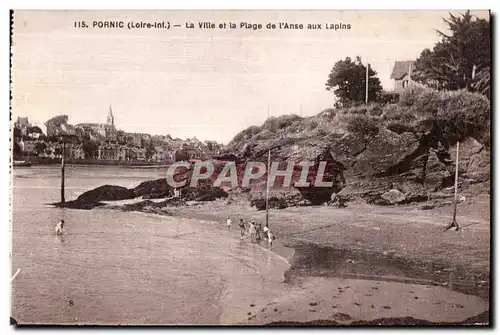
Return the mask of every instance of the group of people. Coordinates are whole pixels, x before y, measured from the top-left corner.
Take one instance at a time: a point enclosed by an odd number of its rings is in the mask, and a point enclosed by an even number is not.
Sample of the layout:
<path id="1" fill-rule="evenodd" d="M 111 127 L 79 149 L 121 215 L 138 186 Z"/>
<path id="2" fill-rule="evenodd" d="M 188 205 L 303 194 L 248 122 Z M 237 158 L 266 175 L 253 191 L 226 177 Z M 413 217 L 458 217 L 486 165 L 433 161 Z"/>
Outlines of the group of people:
<path id="1" fill-rule="evenodd" d="M 245 224 L 244 220 L 240 218 L 238 225 L 240 229 L 241 234 L 241 238 L 245 237 L 247 229 L 248 224 L 248 233 L 252 242 L 258 242 L 265 238 L 268 242 L 269 248 L 272 249 L 272 245 L 275 238 L 274 234 L 271 231 L 268 226 L 262 227 L 262 223 L 252 220 L 246 224 Z M 231 227 L 232 222 L 231 218 L 227 215 L 226 222 L 228 230 L 229 232 Z"/>

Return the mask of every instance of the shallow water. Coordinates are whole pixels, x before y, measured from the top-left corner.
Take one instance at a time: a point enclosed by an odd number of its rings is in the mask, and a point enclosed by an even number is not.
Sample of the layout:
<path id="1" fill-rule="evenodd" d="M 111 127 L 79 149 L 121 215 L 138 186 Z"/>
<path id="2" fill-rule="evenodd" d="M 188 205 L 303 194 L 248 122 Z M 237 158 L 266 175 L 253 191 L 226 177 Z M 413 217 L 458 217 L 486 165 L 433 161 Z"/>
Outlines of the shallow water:
<path id="1" fill-rule="evenodd" d="M 235 237 L 238 232 L 229 233 L 212 223 L 183 219 L 101 209 L 88 211 L 50 208 L 44 204 L 58 201 L 60 178 L 58 167 L 15 168 L 13 174 L 12 271 L 22 269 L 12 284 L 12 315 L 20 323 L 136 324 L 208 324 L 224 322 L 243 322 L 233 311 L 241 309 L 252 294 L 273 296 L 273 287 L 283 281 L 283 272 L 289 264 L 275 254 Z M 147 179 L 161 178 L 166 172 L 160 169 L 128 169 L 112 167 L 67 167 L 66 199 L 70 200 L 85 191 L 104 184 L 132 187 Z M 65 234 L 62 238 L 55 235 L 54 226 L 61 219 L 65 219 Z"/>

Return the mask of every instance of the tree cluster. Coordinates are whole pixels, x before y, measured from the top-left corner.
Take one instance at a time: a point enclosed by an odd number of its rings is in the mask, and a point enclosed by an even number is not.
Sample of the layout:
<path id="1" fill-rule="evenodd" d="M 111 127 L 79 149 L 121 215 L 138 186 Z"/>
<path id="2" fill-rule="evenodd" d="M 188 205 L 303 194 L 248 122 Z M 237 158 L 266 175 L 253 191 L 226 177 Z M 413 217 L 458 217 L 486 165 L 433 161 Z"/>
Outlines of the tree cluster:
<path id="1" fill-rule="evenodd" d="M 424 49 L 417 60 L 411 75 L 412 79 L 434 89 L 447 91 L 465 89 L 474 92 L 478 92 L 489 98 L 491 81 L 491 29 L 489 20 L 476 18 L 468 12 L 458 16 L 451 14 L 448 19 L 443 19 L 448 26 L 449 33 L 436 30 L 441 39 L 432 49 Z M 326 89 L 333 92 L 337 99 L 337 107 L 344 107 L 364 103 L 366 98 L 366 66 L 358 56 L 354 61 L 349 56 L 335 63 L 328 77 L 326 84 Z M 394 94 L 383 91 L 377 73 L 373 68 L 369 66 L 368 73 L 368 102 L 395 103 L 399 98 Z"/>

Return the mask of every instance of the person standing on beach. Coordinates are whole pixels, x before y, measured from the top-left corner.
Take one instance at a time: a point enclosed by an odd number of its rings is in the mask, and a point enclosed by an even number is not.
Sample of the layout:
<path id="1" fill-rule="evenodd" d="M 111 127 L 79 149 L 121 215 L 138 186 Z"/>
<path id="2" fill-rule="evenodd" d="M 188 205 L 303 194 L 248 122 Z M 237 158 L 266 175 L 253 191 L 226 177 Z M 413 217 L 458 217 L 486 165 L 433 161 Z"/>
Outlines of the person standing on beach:
<path id="1" fill-rule="evenodd" d="M 56 235 L 63 235 L 63 232 L 64 220 L 60 220 L 60 222 L 56 225 L 55 229 Z"/>
<path id="2" fill-rule="evenodd" d="M 249 231 L 250 235 L 251 242 L 252 241 L 254 241 L 256 233 L 255 222 L 253 219 L 250 223 Z"/>
<path id="3" fill-rule="evenodd" d="M 240 218 L 240 221 L 238 225 L 239 225 L 241 233 L 241 238 L 243 238 L 245 233 L 245 225 L 243 219 Z"/>
<path id="4" fill-rule="evenodd" d="M 262 230 L 262 224 L 259 222 L 257 222 L 255 227 L 256 233 L 256 241 L 260 241 L 262 238 L 261 234 Z"/>
<path id="5" fill-rule="evenodd" d="M 230 231 L 231 224 L 232 222 L 229 216 L 228 216 L 226 220 L 226 224 L 227 224 L 228 231 Z"/>
<path id="6" fill-rule="evenodd" d="M 273 235 L 271 231 L 267 226 L 265 227 L 264 228 L 264 233 L 268 234 L 267 235 L 269 246 L 270 251 L 272 249 L 272 245 L 273 241 L 275 238 L 274 233 Z"/>

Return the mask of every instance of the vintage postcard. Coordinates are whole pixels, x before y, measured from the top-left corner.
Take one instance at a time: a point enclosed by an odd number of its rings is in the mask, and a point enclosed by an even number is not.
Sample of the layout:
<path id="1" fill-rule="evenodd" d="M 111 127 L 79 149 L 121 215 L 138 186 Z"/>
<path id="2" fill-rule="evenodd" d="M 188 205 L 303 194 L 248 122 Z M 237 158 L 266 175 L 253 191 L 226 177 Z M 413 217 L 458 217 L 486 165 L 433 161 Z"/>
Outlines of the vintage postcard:
<path id="1" fill-rule="evenodd" d="M 10 323 L 16 325 L 419 325 L 490 325 L 490 128 L 491 32 L 489 11 L 190 10 L 163 11 L 81 10 L 14 10 L 11 14 L 11 176 Z"/>

